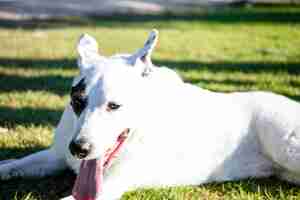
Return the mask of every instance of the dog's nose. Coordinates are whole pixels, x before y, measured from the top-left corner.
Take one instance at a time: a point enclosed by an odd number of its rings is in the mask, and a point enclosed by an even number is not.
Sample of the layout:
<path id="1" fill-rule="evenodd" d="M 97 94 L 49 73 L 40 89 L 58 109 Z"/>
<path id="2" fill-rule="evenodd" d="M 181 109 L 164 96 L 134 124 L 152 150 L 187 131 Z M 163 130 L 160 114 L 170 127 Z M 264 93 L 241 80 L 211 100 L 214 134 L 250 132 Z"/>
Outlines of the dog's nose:
<path id="1" fill-rule="evenodd" d="M 69 147 L 71 154 L 79 158 L 80 159 L 82 159 L 88 156 L 88 155 L 91 151 L 91 146 L 92 146 L 86 139 L 82 138 L 83 139 L 76 140 L 72 140 L 69 146 Z"/>

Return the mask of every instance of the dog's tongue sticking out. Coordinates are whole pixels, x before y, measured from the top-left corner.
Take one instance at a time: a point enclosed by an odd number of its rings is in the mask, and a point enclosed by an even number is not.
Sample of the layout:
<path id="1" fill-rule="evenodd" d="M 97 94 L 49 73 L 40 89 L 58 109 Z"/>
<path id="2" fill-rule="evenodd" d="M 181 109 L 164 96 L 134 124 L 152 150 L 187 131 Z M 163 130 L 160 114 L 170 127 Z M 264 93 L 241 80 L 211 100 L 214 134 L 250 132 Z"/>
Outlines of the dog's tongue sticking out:
<path id="1" fill-rule="evenodd" d="M 103 168 L 102 163 L 100 159 L 95 159 L 93 160 L 83 160 L 81 163 L 80 170 L 75 183 L 72 193 L 73 197 L 77 200 L 96 200 L 97 196 L 102 192 L 103 170 Z"/>

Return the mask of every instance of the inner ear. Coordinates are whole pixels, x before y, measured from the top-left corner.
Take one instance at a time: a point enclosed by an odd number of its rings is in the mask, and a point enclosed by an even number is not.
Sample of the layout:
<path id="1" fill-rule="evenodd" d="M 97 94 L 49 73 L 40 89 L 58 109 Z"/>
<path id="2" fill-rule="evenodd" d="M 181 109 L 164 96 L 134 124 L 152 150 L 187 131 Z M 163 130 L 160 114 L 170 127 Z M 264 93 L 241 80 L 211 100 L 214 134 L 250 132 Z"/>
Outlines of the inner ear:
<path id="1" fill-rule="evenodd" d="M 91 54 L 98 54 L 98 44 L 96 40 L 91 36 L 87 34 L 82 34 L 79 39 L 77 45 L 77 50 L 79 55 L 82 59 L 89 58 Z"/>
<path id="2" fill-rule="evenodd" d="M 96 40 L 91 36 L 87 34 L 84 34 L 80 36 L 80 37 L 77 44 L 77 51 L 79 55 L 78 62 L 78 66 L 81 72 L 82 71 L 83 71 L 91 66 L 97 59 L 101 58 L 101 56 L 99 54 L 98 48 L 98 44 Z"/>
<path id="3" fill-rule="evenodd" d="M 151 56 L 154 49 L 157 43 L 158 39 L 158 31 L 155 29 L 150 32 L 150 33 L 147 40 L 144 45 L 143 48 L 140 49 L 130 57 L 132 66 L 133 64 L 134 66 L 139 58 L 146 66 L 151 67 L 152 65 Z"/>

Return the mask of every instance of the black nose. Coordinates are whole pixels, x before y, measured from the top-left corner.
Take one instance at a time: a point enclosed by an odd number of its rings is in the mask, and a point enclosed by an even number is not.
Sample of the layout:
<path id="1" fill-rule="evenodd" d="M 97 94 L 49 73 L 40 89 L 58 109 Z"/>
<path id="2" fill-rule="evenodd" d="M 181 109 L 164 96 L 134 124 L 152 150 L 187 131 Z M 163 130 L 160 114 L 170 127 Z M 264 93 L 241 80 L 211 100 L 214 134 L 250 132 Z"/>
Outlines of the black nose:
<path id="1" fill-rule="evenodd" d="M 72 140 L 69 146 L 69 147 L 71 154 L 79 158 L 80 159 L 82 159 L 88 156 L 91 151 L 91 146 L 93 146 L 89 143 L 88 143 L 86 139 L 82 138 L 83 139 L 76 140 Z"/>

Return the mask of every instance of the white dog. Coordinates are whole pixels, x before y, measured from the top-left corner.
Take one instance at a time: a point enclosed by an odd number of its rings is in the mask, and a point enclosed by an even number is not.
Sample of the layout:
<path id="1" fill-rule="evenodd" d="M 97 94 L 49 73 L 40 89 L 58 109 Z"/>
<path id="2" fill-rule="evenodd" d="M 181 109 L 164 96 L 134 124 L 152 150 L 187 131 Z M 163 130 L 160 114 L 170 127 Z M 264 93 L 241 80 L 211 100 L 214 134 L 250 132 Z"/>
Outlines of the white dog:
<path id="1" fill-rule="evenodd" d="M 228 94 L 211 92 L 173 79 L 168 80 L 149 78 L 136 68 L 131 66 L 139 63 L 140 67 L 148 66 L 149 62 L 144 57 L 138 57 L 139 62 L 127 62 L 129 56 L 108 58 L 96 56 L 98 61 L 94 62 L 95 52 L 89 42 L 86 46 L 79 43 L 78 49 L 80 56 L 80 76 L 75 79 L 71 94 L 71 104 L 67 106 L 57 128 L 54 142 L 50 149 L 32 155 L 25 158 L 0 165 L 0 178 L 6 179 L 18 176 L 44 176 L 69 167 L 75 170 L 78 175 L 73 191 L 73 197 L 66 198 L 79 200 L 92 199 L 115 200 L 120 198 L 124 192 L 139 187 L 174 186 L 179 185 L 197 185 L 205 183 L 244 179 L 250 177 L 267 177 L 271 175 L 275 175 L 282 179 L 296 184 L 300 183 L 300 108 L 299 104 L 285 97 L 271 93 L 263 92 L 234 93 Z M 84 41 L 85 36 L 79 41 Z"/>

